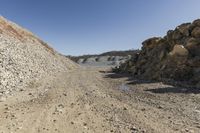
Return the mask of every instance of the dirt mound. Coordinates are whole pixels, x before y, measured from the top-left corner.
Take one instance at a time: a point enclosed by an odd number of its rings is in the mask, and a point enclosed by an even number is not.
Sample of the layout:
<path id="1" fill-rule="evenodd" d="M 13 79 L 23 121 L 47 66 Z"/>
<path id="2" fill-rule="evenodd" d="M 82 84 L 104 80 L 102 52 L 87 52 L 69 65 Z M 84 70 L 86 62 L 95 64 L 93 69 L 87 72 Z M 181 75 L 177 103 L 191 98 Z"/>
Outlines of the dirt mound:
<path id="1" fill-rule="evenodd" d="M 174 29 L 176 30 L 171 30 L 167 32 L 167 35 L 162 38 L 158 37 L 151 38 L 147 40 L 142 43 L 142 49 L 139 53 L 134 55 L 132 59 L 123 64 L 119 67 L 118 71 L 125 71 L 131 72 L 134 76 L 139 77 L 144 79 L 164 81 L 181 81 L 181 83 L 185 83 L 193 86 L 200 87 L 200 20 L 196 20 L 192 23 L 186 23 L 179 26 Z"/>
<path id="2" fill-rule="evenodd" d="M 9 21 L 2 17 L 0 17 L 0 93 L 9 93 L 20 88 L 24 87 L 31 83 L 49 76 L 51 76 L 57 72 L 63 71 L 67 71 L 77 66 L 64 56 L 59 54 L 45 43 L 41 40 L 28 31 Z"/>

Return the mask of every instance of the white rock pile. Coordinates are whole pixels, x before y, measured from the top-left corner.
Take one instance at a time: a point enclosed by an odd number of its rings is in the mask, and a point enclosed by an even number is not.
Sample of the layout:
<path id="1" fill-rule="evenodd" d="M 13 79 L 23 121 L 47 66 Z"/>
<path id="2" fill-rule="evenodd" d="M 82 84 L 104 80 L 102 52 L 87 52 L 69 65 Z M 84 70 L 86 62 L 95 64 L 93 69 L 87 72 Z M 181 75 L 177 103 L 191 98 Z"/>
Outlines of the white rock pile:
<path id="1" fill-rule="evenodd" d="M 0 16 L 0 93 L 4 94 L 5 93 L 9 93 L 16 90 L 20 88 L 25 88 L 29 83 L 34 82 L 46 77 L 51 76 L 58 72 L 67 71 L 76 67 L 76 65 L 70 60 L 63 56 L 59 54 L 50 47 L 45 43 L 36 37 L 31 33 L 11 22 Z"/>

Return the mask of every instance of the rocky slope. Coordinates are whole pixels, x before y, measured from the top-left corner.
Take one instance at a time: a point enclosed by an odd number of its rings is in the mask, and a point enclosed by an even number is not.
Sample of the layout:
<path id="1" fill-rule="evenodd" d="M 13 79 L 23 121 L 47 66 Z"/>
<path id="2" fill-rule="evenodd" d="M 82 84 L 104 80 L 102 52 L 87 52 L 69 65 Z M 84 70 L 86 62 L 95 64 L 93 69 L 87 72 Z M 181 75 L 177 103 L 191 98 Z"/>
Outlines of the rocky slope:
<path id="1" fill-rule="evenodd" d="M 74 57 L 70 56 L 72 57 L 69 58 L 81 65 L 92 66 L 118 66 L 123 63 L 130 59 L 132 55 L 133 55 L 139 51 L 140 50 L 129 50 L 125 51 L 113 51 L 107 52 L 97 55 L 86 55 Z"/>
<path id="2" fill-rule="evenodd" d="M 142 43 L 142 50 L 137 54 L 130 60 L 120 66 L 120 68 L 116 71 L 127 71 L 132 73 L 136 77 L 153 80 L 168 81 L 181 81 L 182 84 L 191 86 L 200 87 L 200 20 L 196 20 L 192 23 L 185 23 L 179 26 L 174 30 L 167 31 L 167 35 L 162 38 L 158 37 L 151 38 L 147 40 Z"/>
<path id="3" fill-rule="evenodd" d="M 81 58 L 76 62 L 81 65 L 97 66 L 119 66 L 122 62 L 123 64 L 126 60 L 130 59 L 130 56 L 125 57 L 119 56 L 100 56 L 98 57 L 96 56 L 92 57 L 90 57 L 85 59 Z"/>
<path id="4" fill-rule="evenodd" d="M 77 66 L 68 59 L 58 53 L 41 40 L 28 31 L 9 21 L 2 17 L 0 17 L 0 91 L 1 95 L 6 93 L 6 94 L 18 89 L 23 88 L 23 90 L 26 86 L 31 85 L 37 81 L 53 75 L 57 72 L 62 71 L 67 71 Z"/>

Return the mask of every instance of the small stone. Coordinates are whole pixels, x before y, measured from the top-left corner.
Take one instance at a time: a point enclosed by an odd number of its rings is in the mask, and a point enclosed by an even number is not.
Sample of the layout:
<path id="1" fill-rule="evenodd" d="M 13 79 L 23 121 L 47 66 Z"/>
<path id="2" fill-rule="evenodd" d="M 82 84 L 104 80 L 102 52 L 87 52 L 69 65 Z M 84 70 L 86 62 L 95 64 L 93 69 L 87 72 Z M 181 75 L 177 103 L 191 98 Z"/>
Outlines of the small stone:
<path id="1" fill-rule="evenodd" d="M 163 108 L 160 104 L 158 107 L 159 109 L 163 109 Z"/>
<path id="2" fill-rule="evenodd" d="M 21 91 L 21 92 L 25 90 L 23 89 L 18 90 Z"/>
<path id="3" fill-rule="evenodd" d="M 194 133 L 194 131 L 189 129 L 185 129 L 185 131 L 190 133 Z"/>
<path id="4" fill-rule="evenodd" d="M 127 110 L 126 106 L 125 108 L 124 106 L 123 110 Z"/>
<path id="5" fill-rule="evenodd" d="M 139 130 L 135 127 L 131 127 L 130 130 L 132 131 L 136 131 Z"/>
<path id="6" fill-rule="evenodd" d="M 63 104 L 59 104 L 58 107 L 63 108 L 64 108 L 64 105 Z"/>

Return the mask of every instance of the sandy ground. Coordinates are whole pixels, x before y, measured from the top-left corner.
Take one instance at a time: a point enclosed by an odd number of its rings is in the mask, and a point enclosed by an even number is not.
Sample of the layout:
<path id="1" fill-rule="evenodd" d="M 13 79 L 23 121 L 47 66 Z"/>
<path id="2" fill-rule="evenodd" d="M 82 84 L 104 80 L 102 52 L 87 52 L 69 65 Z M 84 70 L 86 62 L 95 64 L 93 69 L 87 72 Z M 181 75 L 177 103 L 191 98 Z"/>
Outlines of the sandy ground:
<path id="1" fill-rule="evenodd" d="M 127 78 L 125 75 L 117 75 L 112 73 L 108 73 L 106 68 L 84 67 L 69 72 L 56 75 L 54 78 L 47 81 L 41 81 L 41 83 L 33 83 L 27 88 L 18 92 L 4 101 L 0 103 L 0 133 L 112 133 L 168 133 L 200 133 L 200 91 L 191 89 L 179 88 L 174 87 L 160 83 L 143 82 Z"/>

